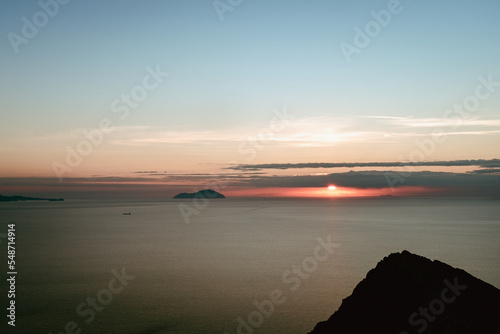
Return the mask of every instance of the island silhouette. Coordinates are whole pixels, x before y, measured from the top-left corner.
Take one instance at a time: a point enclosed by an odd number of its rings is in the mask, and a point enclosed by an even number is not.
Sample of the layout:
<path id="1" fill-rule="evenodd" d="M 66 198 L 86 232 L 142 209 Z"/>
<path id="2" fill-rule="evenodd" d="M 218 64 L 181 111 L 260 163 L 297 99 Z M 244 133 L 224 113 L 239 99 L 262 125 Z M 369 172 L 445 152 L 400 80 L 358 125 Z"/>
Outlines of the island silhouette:
<path id="1" fill-rule="evenodd" d="M 23 201 L 64 201 L 64 199 L 60 198 L 56 199 L 48 198 L 37 198 L 33 197 L 17 196 L 6 196 L 0 195 L 0 202 L 4 202 Z"/>
<path id="2" fill-rule="evenodd" d="M 202 198 L 213 199 L 213 198 L 217 199 L 221 198 L 225 198 L 226 197 L 222 194 L 218 192 L 211 189 L 206 189 L 193 193 L 180 193 L 174 196 L 173 198 L 179 199 L 179 198 L 183 199 L 184 198 Z"/>

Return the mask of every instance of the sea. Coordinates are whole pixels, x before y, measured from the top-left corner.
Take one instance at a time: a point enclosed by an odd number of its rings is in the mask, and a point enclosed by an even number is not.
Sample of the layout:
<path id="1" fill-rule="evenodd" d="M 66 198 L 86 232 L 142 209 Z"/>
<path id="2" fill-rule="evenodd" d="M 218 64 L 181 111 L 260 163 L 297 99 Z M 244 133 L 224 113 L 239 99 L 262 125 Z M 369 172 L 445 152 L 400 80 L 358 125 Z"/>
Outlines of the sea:
<path id="1" fill-rule="evenodd" d="M 0 203 L 0 248 L 3 276 L 0 288 L 3 312 L 0 333 L 58 334 L 115 333 L 123 334 L 210 333 L 226 334 L 241 333 L 289 333 L 306 334 L 336 311 L 343 300 L 378 262 L 390 254 L 405 250 L 458 267 L 495 286 L 500 288 L 500 200 L 483 198 L 393 198 L 338 199 L 250 199 L 234 198 L 194 201 L 190 199 L 145 201 L 117 200 L 67 200 L 63 202 L 22 202 Z M 8 225 L 15 223 L 15 298 L 7 297 L 10 286 L 7 263 Z M 8 310 L 11 300 L 15 300 L 15 328 L 9 325 Z"/>

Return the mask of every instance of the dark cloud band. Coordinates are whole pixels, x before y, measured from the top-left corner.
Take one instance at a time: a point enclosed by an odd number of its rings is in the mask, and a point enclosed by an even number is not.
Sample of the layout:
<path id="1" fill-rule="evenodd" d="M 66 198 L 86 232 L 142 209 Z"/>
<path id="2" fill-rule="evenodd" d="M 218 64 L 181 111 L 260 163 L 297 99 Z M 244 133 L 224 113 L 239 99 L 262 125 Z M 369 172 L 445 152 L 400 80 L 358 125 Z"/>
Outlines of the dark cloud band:
<path id="1" fill-rule="evenodd" d="M 367 167 L 393 167 L 416 166 L 437 166 L 441 167 L 462 166 L 476 166 L 486 168 L 500 167 L 500 159 L 493 159 L 487 160 L 479 159 L 477 160 L 462 160 L 444 161 L 402 162 L 365 162 L 343 163 L 299 163 L 291 164 L 293 163 L 279 164 L 246 164 L 229 167 L 225 169 L 238 170 L 252 170 L 275 169 L 292 169 L 315 168 L 344 168 Z"/>

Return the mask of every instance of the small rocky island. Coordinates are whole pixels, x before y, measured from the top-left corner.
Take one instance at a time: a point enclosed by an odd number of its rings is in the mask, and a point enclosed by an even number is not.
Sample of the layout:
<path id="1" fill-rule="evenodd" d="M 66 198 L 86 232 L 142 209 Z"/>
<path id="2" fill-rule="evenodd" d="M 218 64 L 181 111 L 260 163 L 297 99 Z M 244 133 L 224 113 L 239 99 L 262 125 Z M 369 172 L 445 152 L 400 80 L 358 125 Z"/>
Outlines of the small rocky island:
<path id="1" fill-rule="evenodd" d="M 454 268 L 442 262 L 429 259 L 404 251 L 400 253 L 393 253 L 379 262 L 355 288 L 352 295 L 344 299 L 340 307 L 328 320 L 318 323 L 310 334 L 325 334 L 336 333 L 343 334 L 380 333 L 411 334 L 415 333 L 436 334 L 459 334 L 500 333 L 500 323 L 497 318 L 500 313 L 500 290 L 460 269 Z"/>
<path id="2" fill-rule="evenodd" d="M 5 202 L 24 201 L 64 201 L 64 199 L 60 198 L 59 199 L 43 198 L 28 197 L 22 196 L 6 196 L 0 195 L 0 202 Z"/>
<path id="3" fill-rule="evenodd" d="M 224 198 L 226 197 L 222 194 L 216 191 L 209 189 L 204 189 L 206 190 L 201 190 L 197 192 L 193 193 L 180 193 L 173 197 L 174 198 L 178 199 L 195 198 L 202 198 L 213 199 Z"/>

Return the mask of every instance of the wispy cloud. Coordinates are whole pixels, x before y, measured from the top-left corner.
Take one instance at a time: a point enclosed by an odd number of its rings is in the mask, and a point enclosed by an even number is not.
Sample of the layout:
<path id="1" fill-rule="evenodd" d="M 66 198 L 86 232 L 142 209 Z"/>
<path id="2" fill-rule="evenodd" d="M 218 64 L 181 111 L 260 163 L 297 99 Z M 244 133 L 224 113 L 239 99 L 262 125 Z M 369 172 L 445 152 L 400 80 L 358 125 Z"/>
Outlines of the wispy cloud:
<path id="1" fill-rule="evenodd" d="M 273 134 L 272 138 L 266 138 L 265 141 L 275 146 L 290 147 L 319 147 L 349 144 L 372 143 L 390 143 L 429 135 L 433 132 L 445 136 L 463 136 L 498 135 L 500 131 L 500 119 L 483 119 L 479 118 L 463 119 L 427 118 L 380 116 L 351 116 L 343 117 L 327 116 L 301 117 L 297 116 L 289 120 L 287 126 L 282 130 Z M 244 125 L 208 130 L 201 128 L 185 127 L 133 126 L 116 126 L 105 132 L 105 144 L 110 145 L 141 147 L 162 147 L 166 145 L 191 144 L 203 146 L 209 145 L 226 146 L 236 145 L 250 139 L 259 140 L 259 135 L 269 124 L 264 122 L 260 124 Z M 49 134 L 25 136 L 21 140 L 29 142 L 54 142 L 61 146 L 79 139 L 85 139 L 85 134 L 96 130 L 89 128 L 76 128 Z"/>
<path id="2" fill-rule="evenodd" d="M 74 128 L 67 130 L 44 134 L 38 136 L 34 139 L 48 141 L 68 141 L 78 139 L 83 137 L 85 133 L 91 133 L 97 130 L 96 128 Z M 130 133 L 135 133 L 147 131 L 153 127 L 147 126 L 114 126 L 105 130 L 104 133 L 106 135 L 110 135 Z"/>
<path id="3" fill-rule="evenodd" d="M 367 141 L 390 142 L 399 138 L 429 136 L 432 129 L 444 136 L 495 135 L 500 133 L 500 119 L 482 119 L 476 118 L 468 119 L 425 118 L 374 116 L 367 117 L 359 116 L 342 117 L 326 116 L 302 118 L 298 117 L 291 120 L 284 130 L 274 134 L 272 140 L 276 145 L 285 146 L 324 146 L 339 145 L 349 143 L 362 143 Z M 209 131 L 186 129 L 161 129 L 157 128 L 141 129 L 130 128 L 129 133 L 115 139 L 114 143 L 124 145 L 142 145 L 189 143 L 205 144 L 212 142 L 240 142 L 252 138 L 258 139 L 258 134 L 265 126 L 255 126 L 237 127 Z"/>
<path id="4" fill-rule="evenodd" d="M 477 117 L 468 119 L 464 118 L 459 119 L 455 118 L 426 118 L 404 117 L 368 117 L 376 119 L 383 123 L 390 125 L 411 128 L 442 128 L 473 127 L 500 127 L 500 120 L 496 119 L 481 119 Z"/>
<path id="5" fill-rule="evenodd" d="M 127 135 L 120 138 L 118 137 L 113 140 L 113 143 L 123 145 L 135 145 L 140 146 L 160 144 L 186 144 L 191 143 L 195 144 L 220 143 L 239 143 L 249 139 L 262 140 L 259 136 L 260 132 L 266 128 L 267 124 L 264 123 L 260 125 L 233 127 L 207 131 L 206 130 L 184 129 L 169 129 L 151 128 L 146 131 L 132 131 Z M 271 140 L 278 145 L 288 146 L 323 145 L 331 145 L 332 143 L 355 140 L 362 136 L 366 136 L 365 132 L 348 131 L 355 126 L 355 120 L 346 118 L 340 118 L 322 116 L 318 117 L 298 118 L 290 119 L 286 127 L 282 130 L 273 134 L 272 138 L 266 138 L 267 141 Z"/>

